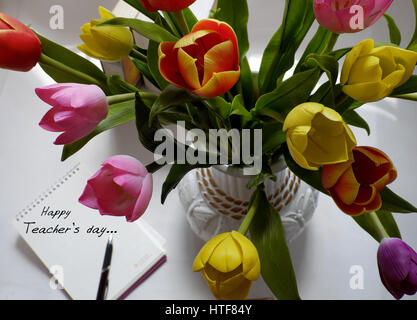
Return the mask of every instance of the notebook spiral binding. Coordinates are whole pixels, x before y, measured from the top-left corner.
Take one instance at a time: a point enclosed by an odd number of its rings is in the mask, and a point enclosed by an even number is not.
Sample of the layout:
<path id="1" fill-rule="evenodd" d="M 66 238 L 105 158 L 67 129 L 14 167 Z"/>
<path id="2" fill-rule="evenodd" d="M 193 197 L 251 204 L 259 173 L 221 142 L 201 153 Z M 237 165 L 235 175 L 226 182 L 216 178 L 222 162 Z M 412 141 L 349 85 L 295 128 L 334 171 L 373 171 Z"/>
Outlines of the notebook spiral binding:
<path id="1" fill-rule="evenodd" d="M 39 205 L 51 195 L 67 181 L 73 176 L 77 174 L 79 172 L 80 168 L 80 163 L 78 163 L 70 170 L 63 176 L 52 184 L 51 184 L 49 188 L 48 188 L 38 196 L 29 204 L 17 214 L 16 218 L 16 222 L 23 218 L 30 212 L 34 209 Z"/>

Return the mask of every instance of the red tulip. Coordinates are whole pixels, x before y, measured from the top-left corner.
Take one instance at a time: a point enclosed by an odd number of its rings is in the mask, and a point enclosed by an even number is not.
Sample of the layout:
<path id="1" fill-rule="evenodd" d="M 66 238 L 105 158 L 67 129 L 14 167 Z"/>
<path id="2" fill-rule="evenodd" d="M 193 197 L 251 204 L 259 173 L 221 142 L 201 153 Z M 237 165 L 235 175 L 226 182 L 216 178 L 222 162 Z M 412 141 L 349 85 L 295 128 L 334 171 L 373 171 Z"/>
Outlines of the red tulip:
<path id="1" fill-rule="evenodd" d="M 377 149 L 369 147 L 357 147 L 352 151 L 353 155 L 352 160 L 344 163 L 329 165 L 324 165 L 322 171 L 322 184 L 328 191 L 340 209 L 348 215 L 359 215 L 368 212 L 379 210 L 382 204 L 382 201 L 379 193 L 389 184 L 395 180 L 397 176 L 397 172 L 390 159 L 381 151 Z"/>
<path id="2" fill-rule="evenodd" d="M 3 13 L 0 13 L 0 68 L 10 69 L 16 71 L 21 71 L 25 72 L 31 70 L 38 62 L 42 52 L 41 42 L 35 34 L 26 26 L 17 20 Z"/>
<path id="3" fill-rule="evenodd" d="M 173 12 L 182 10 L 188 7 L 197 0 L 139 0 L 141 4 L 145 7 L 145 9 L 151 12 L 159 10 Z"/>
<path id="4" fill-rule="evenodd" d="M 161 73 L 166 80 L 175 85 L 185 89 L 196 95 L 203 97 L 215 97 L 223 94 L 232 88 L 239 79 L 240 75 L 238 43 L 236 35 L 233 30 L 227 23 L 211 19 L 207 19 L 199 22 L 195 25 L 190 33 L 177 42 L 164 42 L 159 45 L 159 68 Z"/>

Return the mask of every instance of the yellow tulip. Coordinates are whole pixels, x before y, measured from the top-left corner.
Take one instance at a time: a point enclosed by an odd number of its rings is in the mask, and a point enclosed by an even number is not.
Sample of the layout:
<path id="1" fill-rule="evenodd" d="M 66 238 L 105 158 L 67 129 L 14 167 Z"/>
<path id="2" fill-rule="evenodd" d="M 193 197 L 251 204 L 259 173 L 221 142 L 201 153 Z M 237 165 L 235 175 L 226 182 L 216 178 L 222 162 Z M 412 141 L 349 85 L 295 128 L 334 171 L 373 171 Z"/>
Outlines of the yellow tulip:
<path id="1" fill-rule="evenodd" d="M 297 106 L 288 114 L 285 120 L 283 130 L 287 132 L 286 140 L 290 153 L 297 164 L 302 167 L 309 170 L 317 170 L 323 165 L 340 163 L 348 160 L 352 150 L 356 145 L 356 139 L 351 131 L 340 115 L 336 111 L 318 103 L 307 102 Z"/>
<path id="2" fill-rule="evenodd" d="M 133 36 L 129 28 L 114 26 L 96 26 L 98 24 L 116 17 L 106 9 L 100 6 L 99 11 L 101 18 L 93 20 L 83 25 L 81 29 L 82 33 L 80 37 L 84 44 L 79 45 L 78 49 L 88 55 L 103 61 L 116 62 L 120 61 L 127 57 L 133 48 L 134 43 Z"/>
<path id="3" fill-rule="evenodd" d="M 353 48 L 346 57 L 341 74 L 341 83 L 343 86 L 343 92 L 356 100 L 363 102 L 372 102 L 380 100 L 390 95 L 394 89 L 405 83 L 412 76 L 417 60 L 417 53 L 415 52 L 403 49 L 397 47 L 385 46 L 374 48 L 374 42 L 371 38 L 362 41 Z"/>
<path id="4" fill-rule="evenodd" d="M 234 231 L 218 235 L 206 243 L 197 256 L 193 265 L 193 272 L 201 271 L 203 276 L 207 282 L 210 289 L 215 297 L 222 300 L 243 300 L 248 296 L 252 282 L 258 279 L 260 274 L 260 262 L 257 250 L 250 240 L 238 232 Z"/>

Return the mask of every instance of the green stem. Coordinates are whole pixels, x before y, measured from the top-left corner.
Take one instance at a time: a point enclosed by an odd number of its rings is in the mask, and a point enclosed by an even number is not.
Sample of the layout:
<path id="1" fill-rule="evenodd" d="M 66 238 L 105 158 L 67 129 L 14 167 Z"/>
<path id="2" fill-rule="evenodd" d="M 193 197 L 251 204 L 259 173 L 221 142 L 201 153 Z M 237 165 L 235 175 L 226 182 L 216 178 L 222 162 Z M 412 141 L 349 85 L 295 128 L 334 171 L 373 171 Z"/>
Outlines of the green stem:
<path id="1" fill-rule="evenodd" d="M 373 224 L 373 225 L 379 236 L 379 242 L 381 242 L 384 238 L 388 238 L 390 237 L 383 226 L 376 212 L 370 212 L 369 215 Z"/>
<path id="2" fill-rule="evenodd" d="M 100 87 L 104 90 L 107 91 L 107 85 L 101 81 L 98 80 L 82 72 L 72 68 L 54 59 L 49 57 L 43 53 L 42 53 L 40 58 L 39 63 L 52 67 L 56 69 L 72 75 L 79 79 L 84 81 L 87 83 L 98 85 Z"/>
<path id="3" fill-rule="evenodd" d="M 107 97 L 108 103 L 109 105 L 116 104 L 123 102 L 128 101 L 135 99 L 136 92 L 132 92 L 134 93 L 129 93 L 116 95 L 110 96 Z M 140 97 L 143 99 L 152 99 L 157 97 L 154 94 L 146 92 L 139 92 Z"/>
<path id="4" fill-rule="evenodd" d="M 130 51 L 130 56 L 134 58 L 147 63 L 147 56 L 146 56 L 134 48 L 133 47 L 131 53 Z"/>
<path id="5" fill-rule="evenodd" d="M 147 171 L 152 174 L 154 173 L 165 166 L 165 164 L 163 165 L 161 165 L 155 162 L 153 162 L 149 164 L 146 167 Z"/>
<path id="6" fill-rule="evenodd" d="M 340 35 L 333 32 L 326 46 L 323 51 L 324 54 L 330 53 L 333 49 Z"/>
<path id="7" fill-rule="evenodd" d="M 190 32 L 189 28 L 185 20 L 185 18 L 182 10 L 173 13 L 178 23 L 182 33 L 185 35 L 189 34 Z"/>
<path id="8" fill-rule="evenodd" d="M 409 94 L 405 94 L 399 95 L 390 96 L 393 98 L 397 98 L 407 100 L 413 101 L 417 101 L 417 93 L 413 93 Z"/>
<path id="9" fill-rule="evenodd" d="M 256 198 L 258 196 L 255 196 L 255 198 L 252 202 L 252 205 L 249 210 L 241 224 L 239 228 L 238 232 L 244 235 L 246 234 L 256 213 L 258 207 L 253 204 L 257 203 Z"/>

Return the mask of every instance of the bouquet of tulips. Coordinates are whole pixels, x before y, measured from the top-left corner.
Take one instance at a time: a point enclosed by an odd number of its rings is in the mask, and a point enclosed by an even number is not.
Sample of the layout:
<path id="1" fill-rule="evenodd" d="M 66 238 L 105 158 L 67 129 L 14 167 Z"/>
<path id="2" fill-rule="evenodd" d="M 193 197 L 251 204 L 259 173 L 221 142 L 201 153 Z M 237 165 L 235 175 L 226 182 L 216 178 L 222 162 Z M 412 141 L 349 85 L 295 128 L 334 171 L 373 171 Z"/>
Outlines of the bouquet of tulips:
<path id="1" fill-rule="evenodd" d="M 251 285 L 260 275 L 278 299 L 300 299 L 295 276 L 280 216 L 269 202 L 264 189 L 265 180 L 274 178 L 272 166 L 279 158 L 284 159 L 289 169 L 312 187 L 333 198 L 340 210 L 351 217 L 380 244 L 377 255 L 381 281 L 396 299 L 417 292 L 417 253 L 402 240 L 392 213 L 417 213 L 417 208 L 386 187 L 398 177 L 394 164 L 384 152 L 370 146 L 359 146 L 349 126 L 355 126 L 370 131 L 367 123 L 355 109 L 388 97 L 400 99 L 417 100 L 417 76 L 413 75 L 417 60 L 417 30 L 407 48 L 401 47 L 401 34 L 393 18 L 385 13 L 394 0 L 286 0 L 283 20 L 264 51 L 259 73 L 252 72 L 246 56 L 249 46 L 247 27 L 249 12 L 246 0 L 218 0 L 208 19 L 198 21 L 189 7 L 195 0 L 123 0 L 148 17 L 147 21 L 115 17 L 107 10 L 100 7 L 100 18 L 82 26 L 80 51 L 96 59 L 113 62 L 122 61 L 132 62 L 139 72 L 157 88 L 157 94 L 144 91 L 115 75 L 106 75 L 94 64 L 75 53 L 43 37 L 4 13 L 0 13 L 0 67 L 17 71 L 28 71 L 37 64 L 58 83 L 35 90 L 40 99 L 52 106 L 39 124 L 45 130 L 61 133 L 54 144 L 64 145 L 62 160 L 69 158 L 97 135 L 129 121 L 136 121 L 140 143 L 160 157 L 146 166 L 130 156 L 119 155 L 106 160 L 98 172 L 89 179 L 79 201 L 103 215 L 125 216 L 128 221 L 135 221 L 145 212 L 152 195 L 152 174 L 168 163 L 172 167 L 162 187 L 162 202 L 186 174 L 194 169 L 214 165 L 207 158 L 223 161 L 221 150 L 231 151 L 226 158 L 226 164 L 245 167 L 245 163 L 234 162 L 233 152 L 238 142 L 228 139 L 217 149 L 206 151 L 171 137 L 176 151 L 162 164 L 156 133 L 168 125 L 180 122 L 187 130 L 197 129 L 210 136 L 210 129 L 262 131 L 260 143 L 251 138 L 246 143 L 251 150 L 261 146 L 261 153 L 253 155 L 262 165 L 251 177 L 248 187 L 254 190 L 248 206 L 248 212 L 239 229 L 216 236 L 203 247 L 194 262 L 193 270 L 201 272 L 214 296 L 219 299 L 245 299 L 249 293 Z M 371 26 L 384 15 L 388 23 L 387 43 L 376 43 L 371 39 L 365 39 L 352 48 L 334 49 L 340 34 L 358 32 Z M 146 48 L 134 44 L 131 29 L 150 40 Z M 200 161 L 186 161 L 178 150 L 191 154 L 198 153 Z M 305 37 L 316 19 L 320 24 L 311 40 Z M 309 43 L 296 64 L 295 56 L 303 40 Z"/>

